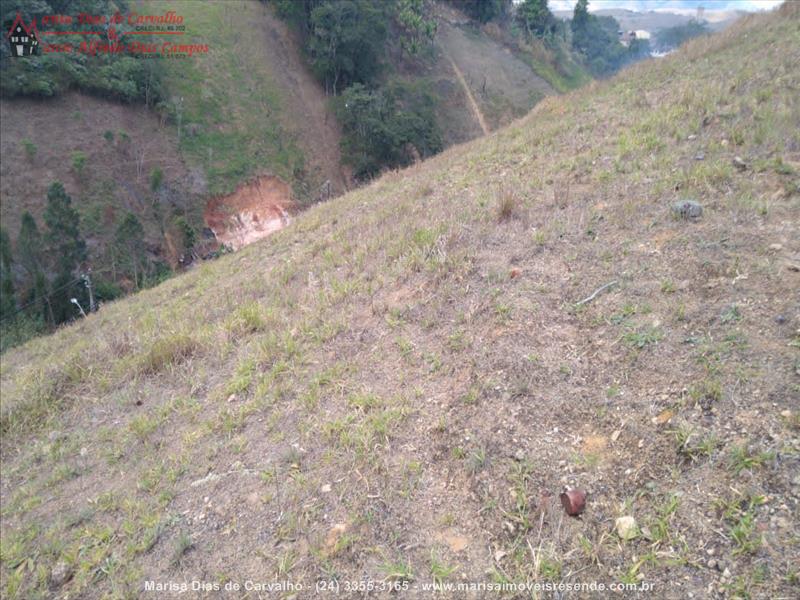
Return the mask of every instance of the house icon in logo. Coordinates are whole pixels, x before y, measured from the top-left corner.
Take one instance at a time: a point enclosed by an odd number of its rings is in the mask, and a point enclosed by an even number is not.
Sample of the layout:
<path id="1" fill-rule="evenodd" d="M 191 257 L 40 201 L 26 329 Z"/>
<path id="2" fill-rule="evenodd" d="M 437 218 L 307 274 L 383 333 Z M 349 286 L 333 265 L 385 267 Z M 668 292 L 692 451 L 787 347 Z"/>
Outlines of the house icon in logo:
<path id="1" fill-rule="evenodd" d="M 35 18 L 31 23 L 30 27 L 26 26 L 20 13 L 17 13 L 16 17 L 6 37 L 8 38 L 10 44 L 12 56 L 17 57 L 33 55 L 39 44 Z"/>

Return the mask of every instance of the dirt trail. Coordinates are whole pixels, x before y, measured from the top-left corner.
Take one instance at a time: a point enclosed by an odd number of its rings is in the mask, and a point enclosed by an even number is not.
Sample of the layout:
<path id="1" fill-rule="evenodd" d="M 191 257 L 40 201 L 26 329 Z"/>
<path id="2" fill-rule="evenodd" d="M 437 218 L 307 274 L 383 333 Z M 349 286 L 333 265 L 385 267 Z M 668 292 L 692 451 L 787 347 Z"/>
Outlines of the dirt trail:
<path id="1" fill-rule="evenodd" d="M 335 117 L 330 111 L 324 90 L 306 66 L 299 50 L 301 46 L 286 25 L 276 17 L 268 6 L 264 5 L 259 23 L 263 33 L 265 46 L 270 50 L 262 59 L 267 62 L 279 88 L 286 94 L 285 111 L 288 129 L 297 136 L 297 142 L 306 157 L 308 169 L 320 185 L 327 179 L 331 183 L 333 195 L 337 195 L 348 189 L 350 180 L 348 172 L 342 166 L 339 142 L 341 135 Z"/>
<path id="2" fill-rule="evenodd" d="M 540 76 L 519 56 L 510 48 L 497 41 L 487 32 L 474 30 L 462 14 L 441 4 L 437 9 L 438 27 L 435 40 L 437 49 L 441 52 L 437 67 L 437 76 L 446 77 L 459 92 L 459 109 L 463 111 L 463 117 L 459 118 L 458 113 L 446 115 L 447 129 L 459 125 L 473 131 L 470 139 L 479 132 L 494 131 L 527 113 L 542 98 L 556 93 L 552 86 Z"/>
<path id="3" fill-rule="evenodd" d="M 483 115 L 474 97 L 471 92 L 463 74 L 453 59 L 448 56 L 448 59 L 465 94 L 471 109 L 485 136 L 490 133 L 490 132 Z"/>

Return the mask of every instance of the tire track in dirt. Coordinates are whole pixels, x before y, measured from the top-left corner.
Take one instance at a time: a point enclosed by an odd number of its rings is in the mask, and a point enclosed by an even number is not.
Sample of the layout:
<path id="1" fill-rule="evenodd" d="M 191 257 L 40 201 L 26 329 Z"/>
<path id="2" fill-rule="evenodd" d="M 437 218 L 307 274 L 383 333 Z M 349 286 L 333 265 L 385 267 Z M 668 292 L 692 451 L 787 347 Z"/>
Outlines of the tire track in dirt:
<path id="1" fill-rule="evenodd" d="M 483 115 L 468 86 L 463 74 L 453 59 L 449 56 L 447 57 L 466 96 L 469 104 L 474 115 L 483 132 L 484 135 L 488 135 L 490 132 Z"/>

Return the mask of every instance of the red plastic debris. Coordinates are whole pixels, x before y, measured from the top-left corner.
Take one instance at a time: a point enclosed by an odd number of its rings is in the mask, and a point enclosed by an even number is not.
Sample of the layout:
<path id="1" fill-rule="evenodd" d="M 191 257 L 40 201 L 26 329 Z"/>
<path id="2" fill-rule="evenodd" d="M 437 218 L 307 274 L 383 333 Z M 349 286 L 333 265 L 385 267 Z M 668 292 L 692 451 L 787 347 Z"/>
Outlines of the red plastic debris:
<path id="1" fill-rule="evenodd" d="M 576 516 L 583 512 L 585 507 L 586 493 L 578 489 L 568 489 L 560 494 L 560 499 L 566 513 L 571 516 Z"/>

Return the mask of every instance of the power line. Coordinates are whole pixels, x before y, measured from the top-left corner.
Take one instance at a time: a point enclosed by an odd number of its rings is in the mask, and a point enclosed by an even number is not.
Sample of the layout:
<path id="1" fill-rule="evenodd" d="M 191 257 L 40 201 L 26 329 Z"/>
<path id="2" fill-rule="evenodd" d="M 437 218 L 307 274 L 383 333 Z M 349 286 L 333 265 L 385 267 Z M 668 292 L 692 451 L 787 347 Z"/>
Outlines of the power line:
<path id="1" fill-rule="evenodd" d="M 37 298 L 21 306 L 15 311 L 7 315 L 0 319 L 0 323 L 4 322 L 11 319 L 31 306 L 37 303 L 39 299 Z M 73 285 L 82 282 L 83 278 L 77 278 L 51 291 L 44 296 L 49 299 L 56 293 Z"/>

